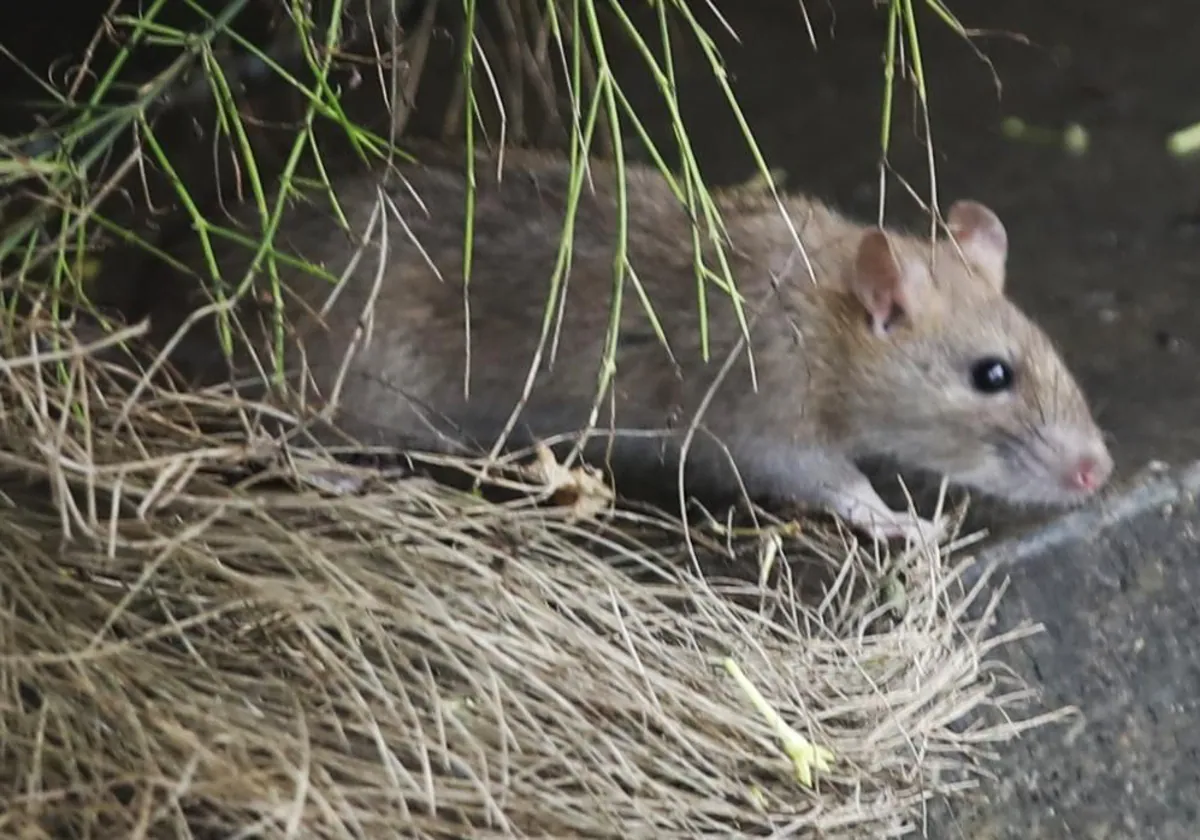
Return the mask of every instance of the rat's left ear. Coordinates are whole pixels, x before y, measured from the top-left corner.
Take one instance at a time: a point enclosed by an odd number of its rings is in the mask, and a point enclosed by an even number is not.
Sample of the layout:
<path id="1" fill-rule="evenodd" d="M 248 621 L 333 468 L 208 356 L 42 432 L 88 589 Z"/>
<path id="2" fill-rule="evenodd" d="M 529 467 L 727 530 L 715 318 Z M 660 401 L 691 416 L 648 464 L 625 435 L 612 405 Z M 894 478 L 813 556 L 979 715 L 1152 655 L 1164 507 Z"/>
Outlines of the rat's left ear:
<path id="1" fill-rule="evenodd" d="M 1002 292 L 1005 283 L 1008 240 L 1006 229 L 1000 219 L 990 208 L 976 201 L 961 200 L 950 206 L 946 219 L 950 233 L 968 261 L 997 291 Z"/>
<path id="2" fill-rule="evenodd" d="M 878 227 L 864 231 L 859 241 L 850 278 L 850 290 L 863 308 L 873 332 L 878 336 L 885 336 L 899 319 L 911 320 L 919 309 L 928 285 L 928 275 L 923 266 L 906 260 L 894 248 L 887 233 Z"/>

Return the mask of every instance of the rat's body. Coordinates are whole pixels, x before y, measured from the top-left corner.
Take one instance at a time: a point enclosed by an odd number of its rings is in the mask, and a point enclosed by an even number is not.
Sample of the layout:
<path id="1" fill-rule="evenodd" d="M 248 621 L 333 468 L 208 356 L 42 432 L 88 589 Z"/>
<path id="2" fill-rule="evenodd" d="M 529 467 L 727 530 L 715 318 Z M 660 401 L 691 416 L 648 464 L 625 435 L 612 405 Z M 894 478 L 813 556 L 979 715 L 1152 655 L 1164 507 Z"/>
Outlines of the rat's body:
<path id="1" fill-rule="evenodd" d="M 751 497 L 826 507 L 873 534 L 913 535 L 911 517 L 888 510 L 853 463 L 863 456 L 885 456 L 1018 503 L 1071 504 L 1105 483 L 1112 463 L 1080 391 L 1049 342 L 1002 294 L 1006 236 L 998 220 L 982 206 L 962 201 L 947 216 L 956 239 L 940 239 L 931 271 L 929 238 L 888 233 L 856 224 L 809 198 L 784 199 L 804 255 L 772 198 L 740 192 L 717 197 L 732 244 L 727 251 L 750 329 L 756 393 L 736 311 L 728 296 L 711 284 L 707 293 L 710 361 L 703 360 L 690 220 L 666 183 L 655 171 L 627 166 L 628 260 L 659 318 L 671 355 L 656 336 L 632 279 L 626 279 L 612 397 L 601 401 L 589 459 L 612 466 L 618 483 L 647 476 L 647 467 L 673 471 L 693 417 L 720 378 L 690 443 L 686 475 L 690 489 L 737 489 L 738 476 Z M 492 447 L 519 401 L 538 345 L 570 188 L 569 166 L 558 158 L 523 153 L 508 158 L 499 182 L 492 159 L 478 160 L 472 269 L 469 283 L 471 371 L 465 395 L 466 335 L 462 273 L 466 183 L 461 168 L 408 166 L 390 180 L 384 204 L 378 179 L 359 175 L 336 183 L 338 204 L 359 239 L 378 212 L 371 239 L 377 246 L 386 225 L 386 260 L 369 245 L 332 303 L 330 280 L 278 263 L 288 293 L 288 370 L 308 369 L 304 391 L 310 404 L 329 399 L 359 322 L 367 329 L 342 381 L 335 423 L 362 444 L 439 450 Z M 609 322 L 619 224 L 614 169 L 595 162 L 580 194 L 566 293 L 552 366 L 548 341 L 540 374 L 508 441 L 512 446 L 585 429 L 592 409 Z M 286 209 L 274 246 L 341 277 L 357 251 L 321 190 Z M 171 358 L 185 377 L 208 381 L 223 377 L 211 321 L 200 321 Z M 173 295 L 145 298 L 155 345 L 165 343 L 191 309 L 209 301 L 200 291 L 186 302 Z M 269 370 L 270 309 L 241 316 L 254 351 Z M 237 285 L 250 262 L 251 249 L 214 241 L 226 283 Z M 204 261 L 191 233 L 172 254 L 203 273 Z M 1009 365 L 1012 387 L 989 393 L 1005 371 L 993 363 Z M 162 283 L 158 289 L 198 288 L 196 281 Z M 247 234 L 259 223 L 246 210 Z"/>

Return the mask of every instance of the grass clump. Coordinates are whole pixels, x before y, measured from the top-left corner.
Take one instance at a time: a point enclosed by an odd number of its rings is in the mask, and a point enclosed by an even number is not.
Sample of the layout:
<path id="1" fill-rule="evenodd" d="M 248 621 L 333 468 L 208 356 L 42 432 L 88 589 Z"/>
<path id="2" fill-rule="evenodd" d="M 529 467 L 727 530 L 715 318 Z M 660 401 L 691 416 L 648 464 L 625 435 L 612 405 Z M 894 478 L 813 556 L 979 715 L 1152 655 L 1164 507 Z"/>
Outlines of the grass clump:
<path id="1" fill-rule="evenodd" d="M 225 422 L 254 410 L 223 392 L 142 394 L 119 429 L 113 421 L 129 397 L 117 372 L 101 366 L 64 331 L 73 394 L 49 387 L 60 379 L 34 355 L 11 359 L 0 386 L 10 450 L 0 454 L 0 469 L 39 478 L 58 502 L 13 486 L 0 512 L 0 630 L 6 642 L 0 660 L 0 827 L 14 836 L 462 837 L 893 836 L 913 828 L 923 801 L 970 786 L 997 744 L 1058 715 L 1041 715 L 1027 689 L 995 660 L 995 649 L 1036 629 L 997 634 L 989 625 L 1000 593 L 986 579 L 967 589 L 957 579 L 970 561 L 932 547 L 883 557 L 831 530 L 766 520 L 761 528 L 739 530 L 714 522 L 692 526 L 690 539 L 705 571 L 693 567 L 677 519 L 611 505 L 586 474 L 509 467 L 489 480 L 520 492 L 498 502 L 416 476 L 397 478 L 346 466 L 366 487 L 353 495 L 313 489 L 302 478 L 329 468 L 321 458 L 286 464 Z M 83 402 L 83 420 L 60 411 L 67 402 Z M 483 474 L 483 462 L 456 465 Z"/>

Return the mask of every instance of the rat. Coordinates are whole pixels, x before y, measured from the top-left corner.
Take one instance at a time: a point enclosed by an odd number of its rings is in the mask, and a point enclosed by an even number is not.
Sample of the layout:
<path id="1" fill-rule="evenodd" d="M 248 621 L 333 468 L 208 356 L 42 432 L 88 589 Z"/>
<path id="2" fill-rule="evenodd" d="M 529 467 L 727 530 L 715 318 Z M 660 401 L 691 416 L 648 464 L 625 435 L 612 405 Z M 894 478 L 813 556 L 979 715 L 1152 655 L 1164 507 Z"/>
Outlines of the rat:
<path id="1" fill-rule="evenodd" d="M 725 189 L 711 193 L 724 225 L 725 253 L 743 313 L 728 291 L 706 281 L 707 359 L 699 323 L 693 217 L 669 179 L 649 165 L 591 160 L 579 191 L 569 254 L 559 249 L 573 182 L 569 161 L 553 153 L 506 151 L 503 167 L 482 152 L 476 159 L 472 259 L 466 288 L 463 277 L 468 181 L 463 162 L 410 162 L 336 178 L 333 187 L 292 188 L 274 239 L 285 302 L 284 365 L 293 389 L 311 408 L 333 408 L 335 434 L 358 444 L 440 452 L 483 452 L 508 428 L 507 449 L 582 431 L 598 408 L 583 459 L 607 467 L 619 492 L 681 467 L 688 493 L 734 489 L 753 499 L 830 513 L 875 539 L 934 539 L 946 525 L 888 507 L 858 466 L 865 458 L 882 457 L 1019 506 L 1080 504 L 1106 485 L 1114 464 L 1084 394 L 1051 339 L 1005 295 L 1008 234 L 995 212 L 965 198 L 950 205 L 938 237 L 858 222 L 817 199 L 799 193 L 773 197 L 767 189 Z M 191 231 L 169 250 L 197 276 L 167 278 L 161 265 L 146 271 L 126 314 L 148 318 L 152 346 L 174 345 L 169 362 L 189 382 L 213 382 L 270 371 L 275 363 L 274 309 L 265 302 L 266 269 L 259 269 L 255 292 L 240 299 L 232 363 L 219 350 L 213 316 L 189 317 L 212 300 L 201 280 L 211 283 L 197 237 Z M 213 236 L 214 254 L 227 289 L 243 281 L 255 253 L 258 211 L 248 204 L 232 212 L 249 244 Z M 611 387 L 598 403 L 596 396 L 615 291 L 622 170 L 627 222 L 624 285 Z M 552 279 L 559 264 L 567 269 L 543 353 L 537 354 Z M 719 265 L 707 232 L 698 235 L 705 263 Z M 533 362 L 539 363 L 528 398 L 521 399 Z M 657 325 L 647 316 L 643 295 L 654 309 Z"/>

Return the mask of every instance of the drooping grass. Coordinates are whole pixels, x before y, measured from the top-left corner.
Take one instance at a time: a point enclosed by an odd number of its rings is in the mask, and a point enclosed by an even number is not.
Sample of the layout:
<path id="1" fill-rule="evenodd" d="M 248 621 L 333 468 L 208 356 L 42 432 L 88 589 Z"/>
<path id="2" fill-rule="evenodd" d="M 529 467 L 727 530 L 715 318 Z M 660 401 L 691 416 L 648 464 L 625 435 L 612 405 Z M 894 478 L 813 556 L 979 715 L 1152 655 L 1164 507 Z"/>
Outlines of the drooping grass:
<path id="1" fill-rule="evenodd" d="M 139 142 L 112 177 L 125 175 L 139 154 L 148 157 L 172 179 L 177 196 L 202 242 L 215 296 L 222 312 L 263 272 L 274 298 L 281 294 L 272 237 L 302 158 L 308 156 L 336 202 L 336 187 L 329 183 L 313 127 L 319 121 L 338 126 L 363 158 L 403 157 L 403 138 L 393 131 L 387 139 L 358 125 L 347 115 L 329 79 L 333 56 L 342 48 L 341 14 L 364 11 L 361 2 L 331 0 L 329 21 L 314 44 L 302 6 L 289 4 L 283 26 L 293 27 L 309 83 L 287 69 L 280 57 L 243 37 L 230 23 L 247 8 L 247 0 L 232 0 L 214 14 L 194 0 L 185 2 L 206 25 L 185 31 L 158 21 L 166 0 L 157 0 L 140 13 L 115 16 L 110 23 L 128 36 L 112 63 L 102 69 L 83 107 L 69 106 L 63 94 L 47 87 L 47 93 L 72 113 L 70 125 L 43 153 L 19 166 L 24 174 L 38 173 L 62 218 L 52 246 L 33 234 L 45 215 L 28 216 L 0 238 L 0 261 L 16 247 L 31 249 L 28 266 L 52 254 L 84 251 L 86 222 L 107 227 L 86 194 L 97 191 L 93 176 L 99 162 L 122 135 L 134 131 Z M 695 40 L 737 121 L 754 160 L 763 189 L 779 201 L 776 184 L 728 80 L 724 60 L 708 28 L 714 26 L 737 37 L 716 3 L 692 4 L 679 0 L 653 4 L 657 26 L 647 33 L 638 27 L 619 3 L 602 0 L 559 0 L 538 4 L 516 0 L 500 3 L 507 36 L 542 45 L 538 57 L 525 61 L 506 87 L 484 48 L 483 26 L 474 0 L 463 2 L 461 75 L 474 83 L 460 82 L 465 172 L 471 185 L 481 131 L 489 146 L 501 148 L 511 127 L 509 106 L 523 101 L 521 84 L 535 76 L 535 88 L 554 91 L 553 77 L 561 75 L 572 103 L 566 116 L 566 152 L 582 183 L 588 157 L 604 151 L 616 161 L 620 220 L 614 268 L 613 314 L 622 304 L 630 282 L 657 336 L 666 344 L 653 304 L 633 273 L 624 246 L 627 222 L 624 192 L 625 135 L 635 136 L 697 222 L 692 241 L 697 281 L 697 318 L 703 353 L 709 355 L 708 298 L 710 291 L 733 296 L 743 330 L 747 323 L 726 256 L 724 225 L 695 155 L 677 98 L 673 30 Z M 211 238 L 215 226 L 176 174 L 170 151 L 159 141 L 153 120 L 161 100 L 196 70 L 209 89 L 205 98 L 193 83 L 191 107 L 210 108 L 215 115 L 214 136 L 228 145 L 262 224 L 261 246 L 245 278 L 217 278 Z M 234 91 L 237 85 L 218 55 L 218 42 L 252 58 L 306 103 L 284 170 L 263 181 Z M 928 6 L 942 23 L 966 38 L 970 34 L 941 0 L 889 0 L 883 74 L 884 102 L 881 124 L 880 216 L 884 206 L 896 68 L 907 71 L 922 107 L 929 147 L 930 205 L 936 208 L 936 181 L 925 78 L 915 5 Z M 620 85 L 608 58 L 610 38 L 627 38 L 642 58 L 645 72 L 667 108 L 679 169 L 674 172 Z M 105 105 L 118 86 L 121 72 L 141 44 L 178 49 L 178 57 L 139 88 L 128 104 Z M 555 333 L 563 278 L 570 265 L 571 233 L 578 192 L 574 192 L 566 213 L 560 270 L 553 276 L 542 329 L 543 349 Z M 433 34 L 432 11 L 451 4 L 433 0 L 415 32 L 404 40 L 414 55 L 423 55 Z M 597 394 L 603 394 L 615 370 L 617 339 L 613 317 Z M 80 270 L 56 255 L 50 283 L 58 293 L 64 281 L 78 282 Z M 473 194 L 470 190 L 464 234 L 464 269 L 469 290 L 473 234 Z M 488 137 L 478 100 L 489 94 L 500 117 L 500 136 Z M 390 85 L 411 95 L 420 85 L 420 61 L 409 76 Z M 379 56 L 387 33 L 372 19 L 374 52 Z M 222 337 L 228 351 L 232 334 L 222 314 Z M 516 29 L 516 8 L 524 9 L 525 33 Z M 715 22 L 701 22 L 701 11 Z"/>

